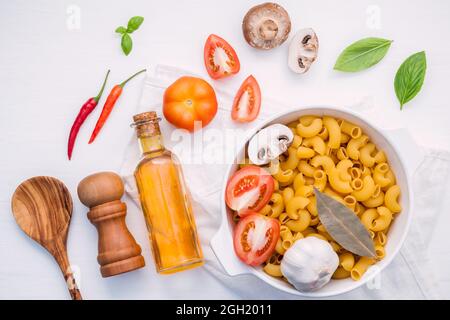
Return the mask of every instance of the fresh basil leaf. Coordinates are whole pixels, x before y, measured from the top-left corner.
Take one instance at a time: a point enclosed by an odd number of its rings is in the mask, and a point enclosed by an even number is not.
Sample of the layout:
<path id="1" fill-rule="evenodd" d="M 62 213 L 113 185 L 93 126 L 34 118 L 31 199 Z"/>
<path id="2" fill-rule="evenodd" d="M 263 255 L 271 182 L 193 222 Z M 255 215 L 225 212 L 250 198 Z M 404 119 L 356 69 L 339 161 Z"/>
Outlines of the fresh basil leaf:
<path id="1" fill-rule="evenodd" d="M 127 29 L 125 27 L 121 26 L 117 28 L 116 28 L 115 32 L 118 33 L 123 34 L 127 32 Z"/>
<path id="2" fill-rule="evenodd" d="M 368 68 L 378 63 L 386 54 L 390 47 L 392 40 L 386 40 L 388 39 L 369 37 L 371 38 L 365 38 L 355 42 L 346 48 L 344 50 L 339 56 L 333 69 L 345 72 L 357 72 Z"/>
<path id="3" fill-rule="evenodd" d="M 426 72 L 427 65 L 426 60 L 426 56 L 424 51 L 413 54 L 407 58 L 402 64 L 399 68 L 396 74 L 394 82 L 395 92 L 398 99 L 400 103 L 400 109 L 402 109 L 404 104 L 405 104 L 414 98 L 420 91 L 423 84 Z"/>
<path id="4" fill-rule="evenodd" d="M 144 18 L 140 16 L 135 16 L 130 19 L 128 23 L 127 30 L 128 33 L 131 33 L 138 29 L 143 22 L 144 20 Z"/>
<path id="5" fill-rule="evenodd" d="M 125 54 L 126 55 L 127 55 L 131 52 L 132 48 L 132 40 L 128 33 L 124 33 L 122 37 L 121 44 L 122 49 Z"/>

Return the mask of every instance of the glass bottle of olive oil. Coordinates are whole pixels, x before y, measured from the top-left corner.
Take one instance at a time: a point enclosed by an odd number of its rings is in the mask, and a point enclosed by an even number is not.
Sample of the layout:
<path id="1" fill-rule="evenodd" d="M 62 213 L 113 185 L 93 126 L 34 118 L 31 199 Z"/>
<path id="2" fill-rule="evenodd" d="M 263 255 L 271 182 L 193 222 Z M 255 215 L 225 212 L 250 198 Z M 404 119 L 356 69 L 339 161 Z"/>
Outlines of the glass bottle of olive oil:
<path id="1" fill-rule="evenodd" d="M 140 195 L 140 199 L 148 230 L 157 271 L 163 274 L 168 274 L 200 266 L 204 263 L 202 251 L 198 237 L 191 204 L 187 192 L 180 164 L 177 157 L 164 147 L 156 112 L 146 112 L 133 116 L 134 126 L 139 140 L 142 153 L 142 159 L 136 168 L 134 175 Z"/>

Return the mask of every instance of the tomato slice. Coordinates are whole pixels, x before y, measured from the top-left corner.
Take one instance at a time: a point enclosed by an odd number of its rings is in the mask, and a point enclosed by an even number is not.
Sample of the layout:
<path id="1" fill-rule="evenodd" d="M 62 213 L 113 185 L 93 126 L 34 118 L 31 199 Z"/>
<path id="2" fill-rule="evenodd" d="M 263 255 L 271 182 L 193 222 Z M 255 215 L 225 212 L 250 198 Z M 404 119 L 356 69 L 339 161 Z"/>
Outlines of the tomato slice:
<path id="1" fill-rule="evenodd" d="M 250 122 L 254 120 L 258 115 L 260 110 L 261 102 L 261 93 L 259 85 L 254 77 L 251 74 L 242 84 L 237 93 L 234 99 L 231 116 L 233 120 L 241 122 Z"/>
<path id="2" fill-rule="evenodd" d="M 229 181 L 226 188 L 226 204 L 232 209 L 238 212 L 239 216 L 243 217 L 253 212 L 257 212 L 263 208 L 269 201 L 274 191 L 274 179 L 268 172 L 261 168 L 253 165 L 246 166 L 236 172 Z"/>
<path id="3" fill-rule="evenodd" d="M 253 213 L 241 219 L 235 227 L 234 238 L 234 248 L 237 255 L 244 263 L 253 266 L 258 266 L 268 259 L 274 251 L 280 235 L 280 226 L 278 220 L 261 215 L 257 213 Z"/>
<path id="4" fill-rule="evenodd" d="M 237 55 L 235 51 L 231 45 L 226 41 L 217 35 L 211 34 L 208 38 L 205 44 L 204 49 L 204 61 L 207 71 L 211 78 L 215 79 L 219 79 L 227 77 L 234 74 L 238 73 L 240 69 L 240 63 Z"/>

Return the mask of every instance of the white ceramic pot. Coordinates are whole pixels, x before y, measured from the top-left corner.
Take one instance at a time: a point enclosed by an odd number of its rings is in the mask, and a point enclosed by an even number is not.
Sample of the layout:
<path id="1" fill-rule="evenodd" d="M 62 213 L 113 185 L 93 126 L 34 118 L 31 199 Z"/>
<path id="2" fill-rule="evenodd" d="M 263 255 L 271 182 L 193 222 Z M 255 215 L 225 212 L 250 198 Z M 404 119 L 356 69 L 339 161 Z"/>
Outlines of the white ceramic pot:
<path id="1" fill-rule="evenodd" d="M 412 217 L 413 207 L 413 196 L 411 184 L 411 177 L 422 159 L 419 148 L 415 144 L 406 129 L 386 130 L 381 130 L 357 113 L 347 109 L 328 107 L 307 107 L 293 109 L 292 111 L 274 117 L 266 121 L 249 135 L 247 141 L 259 130 L 271 124 L 278 123 L 286 124 L 296 120 L 303 115 L 328 115 L 344 119 L 359 125 L 362 129 L 380 149 L 385 151 L 390 165 L 396 174 L 397 182 L 401 188 L 401 198 L 402 212 L 396 217 L 388 234 L 388 241 L 386 245 L 386 257 L 382 260 L 369 268 L 369 269 L 358 282 L 351 279 L 333 280 L 319 290 L 312 292 L 300 292 L 284 281 L 267 275 L 260 267 L 251 267 L 240 261 L 235 254 L 233 247 L 233 223 L 230 212 L 225 203 L 225 192 L 227 180 L 239 167 L 235 164 L 230 165 L 227 171 L 222 190 L 222 219 L 220 228 L 211 241 L 211 246 L 218 259 L 229 275 L 253 274 L 270 285 L 283 291 L 296 295 L 310 297 L 325 297 L 345 293 L 363 285 L 378 274 L 392 261 L 399 251 L 407 234 Z M 237 159 L 241 158 L 246 149 L 244 144 L 237 155 Z"/>

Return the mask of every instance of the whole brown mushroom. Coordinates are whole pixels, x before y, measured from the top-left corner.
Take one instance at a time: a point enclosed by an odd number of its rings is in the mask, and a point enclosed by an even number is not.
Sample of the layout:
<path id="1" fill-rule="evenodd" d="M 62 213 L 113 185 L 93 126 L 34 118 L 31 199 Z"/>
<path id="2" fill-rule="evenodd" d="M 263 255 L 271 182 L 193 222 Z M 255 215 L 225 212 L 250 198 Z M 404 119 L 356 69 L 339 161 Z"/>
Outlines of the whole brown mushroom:
<path id="1" fill-rule="evenodd" d="M 251 8 L 244 17 L 242 27 L 244 36 L 249 45 L 256 48 L 266 50 L 277 47 L 283 43 L 287 38 L 291 29 L 291 22 L 288 13 L 284 8 L 277 4 L 267 2 Z"/>

